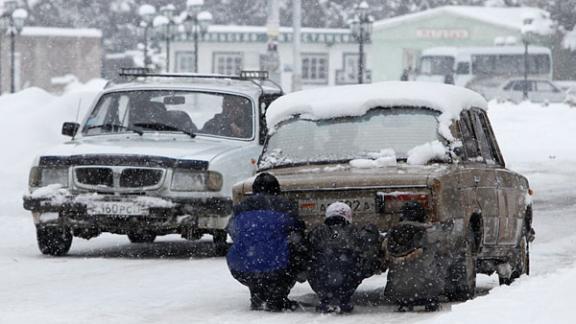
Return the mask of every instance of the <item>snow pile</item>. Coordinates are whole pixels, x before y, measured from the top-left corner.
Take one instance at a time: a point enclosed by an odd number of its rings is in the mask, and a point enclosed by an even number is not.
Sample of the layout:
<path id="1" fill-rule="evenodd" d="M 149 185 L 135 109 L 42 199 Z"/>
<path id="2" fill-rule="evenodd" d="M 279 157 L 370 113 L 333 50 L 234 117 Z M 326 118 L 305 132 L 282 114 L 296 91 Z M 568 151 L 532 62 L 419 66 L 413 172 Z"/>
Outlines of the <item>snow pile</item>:
<path id="1" fill-rule="evenodd" d="M 551 104 L 545 108 L 539 104 L 524 102 L 519 105 L 508 103 L 502 103 L 490 102 L 488 113 L 490 120 L 505 160 L 512 169 L 519 164 L 534 163 L 571 163 L 576 161 L 576 149 L 572 140 L 576 137 L 576 110 L 564 104 Z"/>
<path id="2" fill-rule="evenodd" d="M 442 324 L 457 323 L 482 324 L 489 323 L 493 324 L 502 323 L 548 323 L 563 324 L 574 323 L 573 312 L 574 304 L 573 293 L 576 289 L 576 263 L 569 268 L 561 270 L 552 274 L 528 278 L 524 277 L 519 280 L 509 287 L 503 286 L 493 288 L 487 296 L 478 297 L 471 301 L 451 306 L 453 311 L 444 313 L 433 320 L 420 323 L 435 323 Z"/>
<path id="3" fill-rule="evenodd" d="M 407 163 L 413 165 L 423 165 L 427 163 L 432 160 L 437 160 L 446 161 L 448 158 L 448 150 L 443 144 L 438 141 L 434 141 L 429 143 L 428 143 L 415 147 L 408 152 Z"/>
<path id="4" fill-rule="evenodd" d="M 397 163 L 397 158 L 395 152 L 391 149 L 384 149 L 377 153 L 373 153 L 368 155 L 372 158 L 370 159 L 354 159 L 349 162 L 350 166 L 354 168 L 377 168 L 389 166 L 395 166 Z"/>
<path id="5" fill-rule="evenodd" d="M 59 97 L 54 96 L 39 88 L 27 88 L 17 93 L 0 96 L 0 141 L 3 155 L 0 159 L 0 178 L 4 181 L 0 184 L 3 194 L 0 198 L 0 208 L 9 205 L 21 209 L 22 193 L 27 190 L 28 173 L 32 162 L 37 153 L 47 148 L 63 142 L 68 138 L 61 135 L 62 123 L 66 121 L 80 121 L 97 94 L 106 81 L 100 80 L 94 80 L 83 85 L 78 83 L 69 87 L 64 95 Z M 14 201 L 18 202 L 17 206 L 14 206 Z"/>
<path id="6" fill-rule="evenodd" d="M 277 124 L 296 115 L 304 119 L 317 120 L 348 116 L 361 116 L 371 109 L 378 107 L 396 107 L 400 106 L 413 107 L 424 107 L 441 111 L 439 130 L 440 134 L 448 140 L 454 140 L 448 128 L 452 120 L 458 117 L 461 110 L 473 107 L 485 109 L 488 105 L 482 96 L 470 90 L 454 86 L 436 83 L 412 82 L 401 82 L 393 81 L 368 84 L 331 87 L 307 90 L 292 93 L 281 97 L 273 102 L 267 112 L 267 121 L 272 133 Z"/>
<path id="7" fill-rule="evenodd" d="M 521 31 L 522 34 L 532 33 L 532 34 L 545 36 L 553 34 L 555 31 L 555 26 L 554 22 L 550 18 L 550 13 L 543 11 L 539 12 L 535 11 L 526 11 L 523 16 L 523 25 Z"/>

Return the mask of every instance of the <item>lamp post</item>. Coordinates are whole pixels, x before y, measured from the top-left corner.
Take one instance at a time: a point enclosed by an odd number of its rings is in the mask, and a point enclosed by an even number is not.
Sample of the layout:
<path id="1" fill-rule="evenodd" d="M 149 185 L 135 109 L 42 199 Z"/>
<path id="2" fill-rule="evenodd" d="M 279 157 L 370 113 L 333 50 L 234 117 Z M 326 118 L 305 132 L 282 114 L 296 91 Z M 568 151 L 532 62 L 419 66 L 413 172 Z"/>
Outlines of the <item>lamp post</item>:
<path id="1" fill-rule="evenodd" d="M 369 42 L 372 30 L 373 17 L 369 13 L 369 6 L 366 1 L 362 1 L 356 8 L 356 13 L 353 19 L 349 22 L 351 33 L 354 38 L 359 44 L 358 75 L 358 83 L 360 84 L 364 83 L 365 62 L 364 51 L 364 47 L 365 43 Z"/>
<path id="2" fill-rule="evenodd" d="M 143 51 L 144 61 L 144 67 L 147 67 L 151 64 L 151 60 L 148 54 L 148 33 L 152 23 L 154 19 L 154 15 L 156 14 L 156 10 L 152 5 L 144 4 L 139 7 L 138 13 L 142 20 L 141 21 L 140 25 L 144 30 L 144 47 Z"/>
<path id="3" fill-rule="evenodd" d="M 523 99 L 528 101 L 529 97 L 528 94 L 529 90 L 528 83 L 528 78 L 530 66 L 529 61 L 529 45 L 535 42 L 535 38 L 538 31 L 538 22 L 532 15 L 528 15 L 523 18 L 523 25 L 521 30 L 522 42 L 524 46 L 524 71 Z M 542 24 L 542 22 L 539 23 Z"/>
<path id="4" fill-rule="evenodd" d="M 10 38 L 10 92 L 14 93 L 16 89 L 15 74 L 15 46 L 16 36 L 21 33 L 28 15 L 27 11 L 21 8 L 18 8 L 17 1 L 9 0 L 4 2 L 5 11 L 0 18 L 0 31 L 3 35 L 7 31 Z"/>
<path id="5" fill-rule="evenodd" d="M 2 89 L 3 91 L 2 84 L 3 79 L 2 76 L 3 76 L 2 71 L 2 41 L 9 27 L 9 20 L 8 16 L 6 12 L 2 12 L 1 14 L 0 12 L 0 96 L 2 93 Z"/>
<path id="6" fill-rule="evenodd" d="M 174 18 L 175 9 L 174 5 L 170 4 L 165 6 L 160 9 L 160 14 L 162 15 L 155 17 L 153 25 L 160 29 L 159 33 L 160 39 L 165 39 L 166 49 L 166 72 L 170 72 L 170 45 L 174 35 L 174 28 L 176 24 Z"/>
<path id="7" fill-rule="evenodd" d="M 184 28 L 187 35 L 192 35 L 194 42 L 194 72 L 198 73 L 198 46 L 199 38 L 203 36 L 208 32 L 208 28 L 212 21 L 212 14 L 206 11 L 200 11 L 205 1 L 201 0 L 187 0 L 187 7 L 186 16 L 183 21 Z"/>

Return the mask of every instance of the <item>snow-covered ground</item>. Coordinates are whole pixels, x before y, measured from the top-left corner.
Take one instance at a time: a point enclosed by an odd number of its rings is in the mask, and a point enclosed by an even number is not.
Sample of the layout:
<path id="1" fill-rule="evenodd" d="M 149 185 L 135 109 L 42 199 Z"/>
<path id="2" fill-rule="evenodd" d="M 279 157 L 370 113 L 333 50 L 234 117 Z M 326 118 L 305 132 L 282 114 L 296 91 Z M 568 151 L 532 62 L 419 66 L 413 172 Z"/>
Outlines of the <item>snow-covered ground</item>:
<path id="1" fill-rule="evenodd" d="M 573 187 L 576 171 L 576 148 L 573 143 L 576 133 L 576 110 L 563 105 L 540 106 L 525 103 L 518 106 L 490 104 L 489 113 L 508 166 L 528 176 L 535 193 L 535 223 L 537 238 L 531 249 L 531 276 L 522 278 L 509 287 L 498 287 L 497 277 L 478 276 L 478 297 L 463 304 L 442 304 L 442 311 L 437 313 L 396 313 L 394 307 L 381 298 L 386 276 L 373 276 L 361 285 L 355 299 L 356 311 L 350 316 L 318 315 L 311 308 L 294 313 L 273 314 L 248 311 L 248 290 L 230 277 L 224 258 L 214 257 L 211 241 L 189 242 L 174 236 L 162 237 L 155 244 L 133 245 L 123 236 L 104 235 L 89 241 L 75 238 L 70 254 L 60 258 L 42 256 L 36 248 L 34 228 L 30 215 L 22 209 L 21 197 L 25 190 L 29 165 L 36 151 L 66 139 L 59 134 L 62 121 L 77 121 L 78 109 L 84 112 L 100 83 L 96 82 L 86 87 L 73 87 L 64 97 L 55 97 L 37 89 L 28 89 L 17 94 L 0 96 L 0 239 L 0 323 L 149 323 L 172 322 L 203 323 L 333 323 L 416 323 L 571 323 L 573 300 L 570 293 L 576 290 L 576 192 Z M 316 299 L 308 284 L 297 284 L 290 296 L 298 301 L 315 303 Z"/>

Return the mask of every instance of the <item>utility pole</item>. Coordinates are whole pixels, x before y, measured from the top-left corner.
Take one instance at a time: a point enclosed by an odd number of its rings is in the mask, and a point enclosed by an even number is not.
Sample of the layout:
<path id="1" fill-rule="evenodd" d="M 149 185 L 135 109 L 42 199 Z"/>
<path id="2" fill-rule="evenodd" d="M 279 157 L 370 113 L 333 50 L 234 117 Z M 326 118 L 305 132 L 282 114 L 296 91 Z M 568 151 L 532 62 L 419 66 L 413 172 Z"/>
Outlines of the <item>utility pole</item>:
<path id="1" fill-rule="evenodd" d="M 268 0 L 269 8 L 269 12 L 267 24 L 267 31 L 268 37 L 267 48 L 267 52 L 264 60 L 265 64 L 263 64 L 265 68 L 269 73 L 270 79 L 281 85 L 281 76 L 280 59 L 278 51 L 278 41 L 280 25 L 279 15 L 280 13 L 280 9 L 278 0 Z"/>
<path id="2" fill-rule="evenodd" d="M 292 86 L 292 92 L 301 90 L 302 86 L 302 78 L 301 55 L 301 23 L 302 17 L 301 4 L 301 0 L 293 0 L 293 51 Z"/>

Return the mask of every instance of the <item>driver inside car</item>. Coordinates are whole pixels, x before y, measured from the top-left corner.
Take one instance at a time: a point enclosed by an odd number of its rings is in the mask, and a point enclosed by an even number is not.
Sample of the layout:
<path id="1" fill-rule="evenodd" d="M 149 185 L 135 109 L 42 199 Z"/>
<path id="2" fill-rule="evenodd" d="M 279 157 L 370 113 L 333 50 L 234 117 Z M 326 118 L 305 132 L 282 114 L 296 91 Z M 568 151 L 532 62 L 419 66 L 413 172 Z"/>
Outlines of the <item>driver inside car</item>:
<path id="1" fill-rule="evenodd" d="M 228 95 L 223 98 L 222 108 L 222 112 L 216 115 L 205 124 L 201 131 L 203 133 L 229 137 L 246 138 L 250 138 L 252 135 L 252 117 L 251 104 L 248 99 L 241 97 Z"/>

